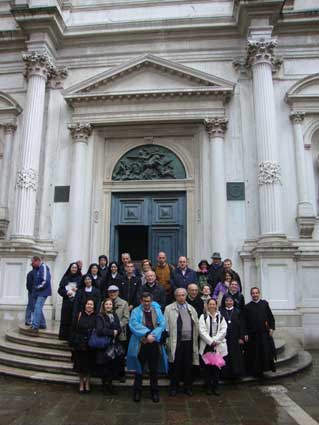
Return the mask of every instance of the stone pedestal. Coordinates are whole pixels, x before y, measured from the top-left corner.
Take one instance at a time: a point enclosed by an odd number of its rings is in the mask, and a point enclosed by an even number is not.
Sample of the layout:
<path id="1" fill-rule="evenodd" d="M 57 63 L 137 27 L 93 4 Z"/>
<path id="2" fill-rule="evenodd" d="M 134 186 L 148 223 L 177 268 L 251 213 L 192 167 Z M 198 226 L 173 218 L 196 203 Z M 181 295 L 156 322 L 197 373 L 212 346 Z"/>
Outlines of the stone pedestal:
<path id="1" fill-rule="evenodd" d="M 210 179 L 209 186 L 210 190 L 211 208 L 210 214 L 211 220 L 212 242 L 213 240 L 212 249 L 213 252 L 220 252 L 223 257 L 227 254 L 227 207 L 226 188 L 225 173 L 224 150 L 224 137 L 227 126 L 227 120 L 224 118 L 214 118 L 205 120 L 206 128 L 210 138 Z"/>
<path id="2" fill-rule="evenodd" d="M 46 81 L 54 70 L 53 66 L 48 55 L 44 53 L 34 53 L 24 55 L 23 58 L 26 64 L 26 75 L 28 79 L 28 86 L 23 121 L 22 137 L 21 144 L 22 148 L 20 164 L 17 175 L 16 186 L 16 195 L 14 225 L 13 233 L 10 238 L 33 242 L 34 236 L 34 230 L 39 167 L 44 109 Z"/>
<path id="3" fill-rule="evenodd" d="M 84 124 L 73 124 L 69 126 L 73 142 L 72 173 L 71 177 L 70 194 L 69 231 L 67 236 L 68 242 L 68 260 L 69 262 L 81 259 L 83 255 L 83 235 L 82 235 L 84 223 L 84 207 L 87 197 L 85 191 L 86 177 L 87 148 L 89 136 L 91 135 L 92 129 L 90 124 Z"/>

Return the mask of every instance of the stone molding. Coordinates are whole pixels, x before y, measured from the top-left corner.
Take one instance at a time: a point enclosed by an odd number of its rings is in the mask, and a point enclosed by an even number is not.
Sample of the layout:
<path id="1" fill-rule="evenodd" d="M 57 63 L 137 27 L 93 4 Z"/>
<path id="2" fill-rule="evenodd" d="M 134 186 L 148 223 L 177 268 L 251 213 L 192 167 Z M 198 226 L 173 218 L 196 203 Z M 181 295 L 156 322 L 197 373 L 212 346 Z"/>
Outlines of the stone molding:
<path id="1" fill-rule="evenodd" d="M 296 219 L 299 231 L 300 238 L 307 239 L 311 239 L 313 234 L 314 229 L 316 222 L 316 218 L 313 214 L 313 216 L 297 216 Z"/>
<path id="2" fill-rule="evenodd" d="M 32 168 L 26 169 L 19 170 L 17 174 L 17 177 L 16 186 L 22 189 L 31 189 L 35 192 L 37 190 L 38 176 L 37 172 L 33 169 Z"/>
<path id="3" fill-rule="evenodd" d="M 211 137 L 224 137 L 224 135 L 227 129 L 228 123 L 228 119 L 226 118 L 206 118 L 204 121 L 205 126 L 206 130 Z"/>
<path id="4" fill-rule="evenodd" d="M 77 124 L 72 124 L 68 125 L 68 129 L 70 130 L 72 138 L 74 142 L 81 142 L 88 143 L 88 139 L 92 132 L 92 127 L 90 124 L 86 123 L 75 123 Z"/>
<path id="5" fill-rule="evenodd" d="M 264 161 L 260 163 L 259 162 L 259 166 L 258 179 L 259 185 L 270 184 L 281 184 L 281 170 L 280 165 L 278 161 L 273 161 L 267 160 L 269 161 Z"/>
<path id="6" fill-rule="evenodd" d="M 54 75 L 55 75 L 57 71 L 49 55 L 45 52 L 32 52 L 23 54 L 23 61 L 25 62 L 26 68 L 25 76 L 28 78 L 33 75 L 37 75 L 42 77 L 46 80 L 50 79 Z"/>
<path id="7" fill-rule="evenodd" d="M 290 114 L 290 118 L 293 124 L 301 124 L 303 121 L 305 117 L 305 114 L 306 113 L 297 111 L 298 112 L 291 112 Z"/>

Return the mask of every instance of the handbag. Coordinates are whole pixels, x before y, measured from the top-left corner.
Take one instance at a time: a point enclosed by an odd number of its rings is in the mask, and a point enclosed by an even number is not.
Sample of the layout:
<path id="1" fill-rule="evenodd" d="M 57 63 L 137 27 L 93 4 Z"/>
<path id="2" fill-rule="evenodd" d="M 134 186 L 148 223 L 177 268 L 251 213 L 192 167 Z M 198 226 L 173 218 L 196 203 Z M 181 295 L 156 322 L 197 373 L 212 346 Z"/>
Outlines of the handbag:
<path id="1" fill-rule="evenodd" d="M 202 355 L 203 362 L 204 360 L 205 365 L 209 365 L 218 367 L 220 370 L 224 365 L 225 367 L 225 361 L 223 357 L 218 353 L 209 351 Z"/>
<path id="2" fill-rule="evenodd" d="M 113 360 L 120 357 L 124 356 L 124 350 L 121 344 L 117 341 L 114 340 L 116 339 L 112 339 L 111 343 L 107 346 L 105 351 L 104 356 L 109 360 Z"/>
<path id="3" fill-rule="evenodd" d="M 93 329 L 88 342 L 89 347 L 95 349 L 103 349 L 105 348 L 111 343 L 112 339 L 111 337 L 107 336 L 101 336 L 97 335 L 97 333 L 96 329 Z"/>

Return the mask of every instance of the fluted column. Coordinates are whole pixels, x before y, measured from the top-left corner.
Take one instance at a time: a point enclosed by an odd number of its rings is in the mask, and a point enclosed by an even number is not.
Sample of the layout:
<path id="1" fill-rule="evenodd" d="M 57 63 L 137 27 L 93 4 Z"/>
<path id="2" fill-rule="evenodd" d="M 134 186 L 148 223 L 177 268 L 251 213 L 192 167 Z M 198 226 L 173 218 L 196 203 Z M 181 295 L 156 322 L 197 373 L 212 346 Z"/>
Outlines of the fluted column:
<path id="1" fill-rule="evenodd" d="M 272 39 L 248 39 L 248 49 L 247 66 L 252 68 L 256 133 L 256 139 L 258 158 L 258 171 L 259 193 L 261 232 L 261 236 L 283 236 L 282 201 L 281 173 L 277 143 L 277 134 L 274 90 L 272 76 L 273 67 L 275 63 L 275 58 L 273 52 L 276 45 L 276 41 Z"/>
<path id="2" fill-rule="evenodd" d="M 316 220 L 313 206 L 309 198 L 307 186 L 307 177 L 304 150 L 304 144 L 302 128 L 302 123 L 306 113 L 298 112 L 292 112 L 290 117 L 293 127 L 295 151 L 297 178 L 298 199 L 297 214 L 297 221 L 299 228 L 300 236 L 306 238 L 311 238 Z"/>
<path id="3" fill-rule="evenodd" d="M 23 55 L 23 59 L 26 64 L 26 76 L 28 80 L 28 85 L 24 113 L 21 146 L 22 150 L 20 162 L 17 175 L 16 188 L 15 216 L 13 233 L 11 237 L 16 239 L 33 241 L 34 235 L 34 230 L 36 206 L 36 198 L 38 186 L 38 179 L 41 144 L 45 97 L 45 90 L 47 79 L 55 71 L 48 55 L 44 53 L 33 52 L 33 53 Z"/>
<path id="4" fill-rule="evenodd" d="M 90 124 L 77 123 L 68 126 L 73 140 L 72 170 L 70 190 L 70 206 L 69 225 L 68 227 L 69 233 L 67 237 L 68 241 L 68 257 L 69 261 L 75 261 L 82 258 L 83 254 L 82 237 L 81 232 L 83 232 L 84 220 L 84 208 L 87 197 L 85 190 L 86 178 L 88 141 L 92 131 L 92 128 Z"/>
<path id="5" fill-rule="evenodd" d="M 1 170 L 0 171 L 0 233 L 0 237 L 5 237 L 7 233 L 7 229 L 9 224 L 8 199 L 9 190 L 10 174 L 11 161 L 13 140 L 16 129 L 16 125 L 12 123 L 6 123 L 0 125 L 4 131 L 4 147 Z"/>
<path id="6" fill-rule="evenodd" d="M 222 256 L 227 255 L 227 207 L 226 190 L 225 171 L 224 148 L 224 137 L 227 126 L 227 119 L 223 118 L 213 118 L 204 120 L 210 140 L 210 182 L 206 183 L 209 185 L 210 191 L 211 206 L 210 211 L 212 235 L 211 234 L 213 252 L 220 252 Z"/>

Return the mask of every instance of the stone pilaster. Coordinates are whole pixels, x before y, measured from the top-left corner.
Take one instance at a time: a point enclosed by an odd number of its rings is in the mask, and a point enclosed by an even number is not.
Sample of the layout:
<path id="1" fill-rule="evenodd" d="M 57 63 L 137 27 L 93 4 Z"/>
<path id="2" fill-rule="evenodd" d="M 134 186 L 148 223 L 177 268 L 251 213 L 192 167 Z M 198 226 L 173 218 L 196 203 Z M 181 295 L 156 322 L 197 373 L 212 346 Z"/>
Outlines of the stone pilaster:
<path id="1" fill-rule="evenodd" d="M 314 228 L 316 220 L 313 206 L 309 198 L 307 186 L 307 177 L 304 150 L 304 144 L 302 127 L 302 123 L 306 113 L 298 112 L 294 112 L 289 115 L 293 126 L 295 153 L 296 162 L 297 180 L 298 198 L 297 215 L 296 220 L 298 224 L 300 237 L 305 238 L 311 238 Z"/>
<path id="2" fill-rule="evenodd" d="M 210 182 L 209 182 L 211 205 L 210 211 L 212 235 L 211 236 L 213 243 L 212 245 L 213 251 L 218 251 L 223 256 L 227 255 L 227 209 L 226 188 L 225 171 L 224 148 L 224 139 L 228 121 L 224 118 L 210 118 L 205 120 L 206 129 L 209 135 L 210 143 Z"/>
<path id="3" fill-rule="evenodd" d="M 82 258 L 83 254 L 83 250 L 81 232 L 83 230 L 84 222 L 84 208 L 87 197 L 85 190 L 87 165 L 86 167 L 89 136 L 92 134 L 92 128 L 90 124 L 84 123 L 77 123 L 68 126 L 73 142 L 72 169 L 70 192 L 70 206 L 68 242 L 68 257 L 69 261 L 75 261 Z"/>
<path id="4" fill-rule="evenodd" d="M 279 157 L 277 146 L 277 140 L 276 117 L 274 91 L 272 76 L 273 67 L 277 62 L 273 52 L 276 45 L 276 40 L 270 38 L 271 30 L 267 33 L 269 38 L 260 38 L 260 32 L 251 30 L 251 35 L 253 37 L 248 39 L 247 57 L 246 61 L 247 67 L 251 68 L 253 80 L 254 101 L 257 151 L 258 155 L 258 171 L 261 236 L 283 236 L 282 203 L 282 198 L 281 175 Z"/>
<path id="5" fill-rule="evenodd" d="M 9 223 L 8 198 L 9 191 L 10 173 L 11 162 L 13 141 L 15 132 L 17 128 L 15 124 L 11 123 L 7 123 L 0 125 L 3 129 L 4 133 L 4 149 L 2 161 L 2 166 L 0 172 L 0 234 L 0 238 L 5 238 L 6 236 Z"/>
<path id="6" fill-rule="evenodd" d="M 28 86 L 27 91 L 23 121 L 22 138 L 21 142 L 22 150 L 21 158 L 18 170 L 16 184 L 16 196 L 14 226 L 12 238 L 21 240 L 32 241 L 34 237 L 34 230 L 39 167 L 43 122 L 46 82 L 55 70 L 50 58 L 46 53 L 31 52 L 23 55 L 23 59 L 26 65 L 26 71 L 25 75 L 28 81 Z"/>

